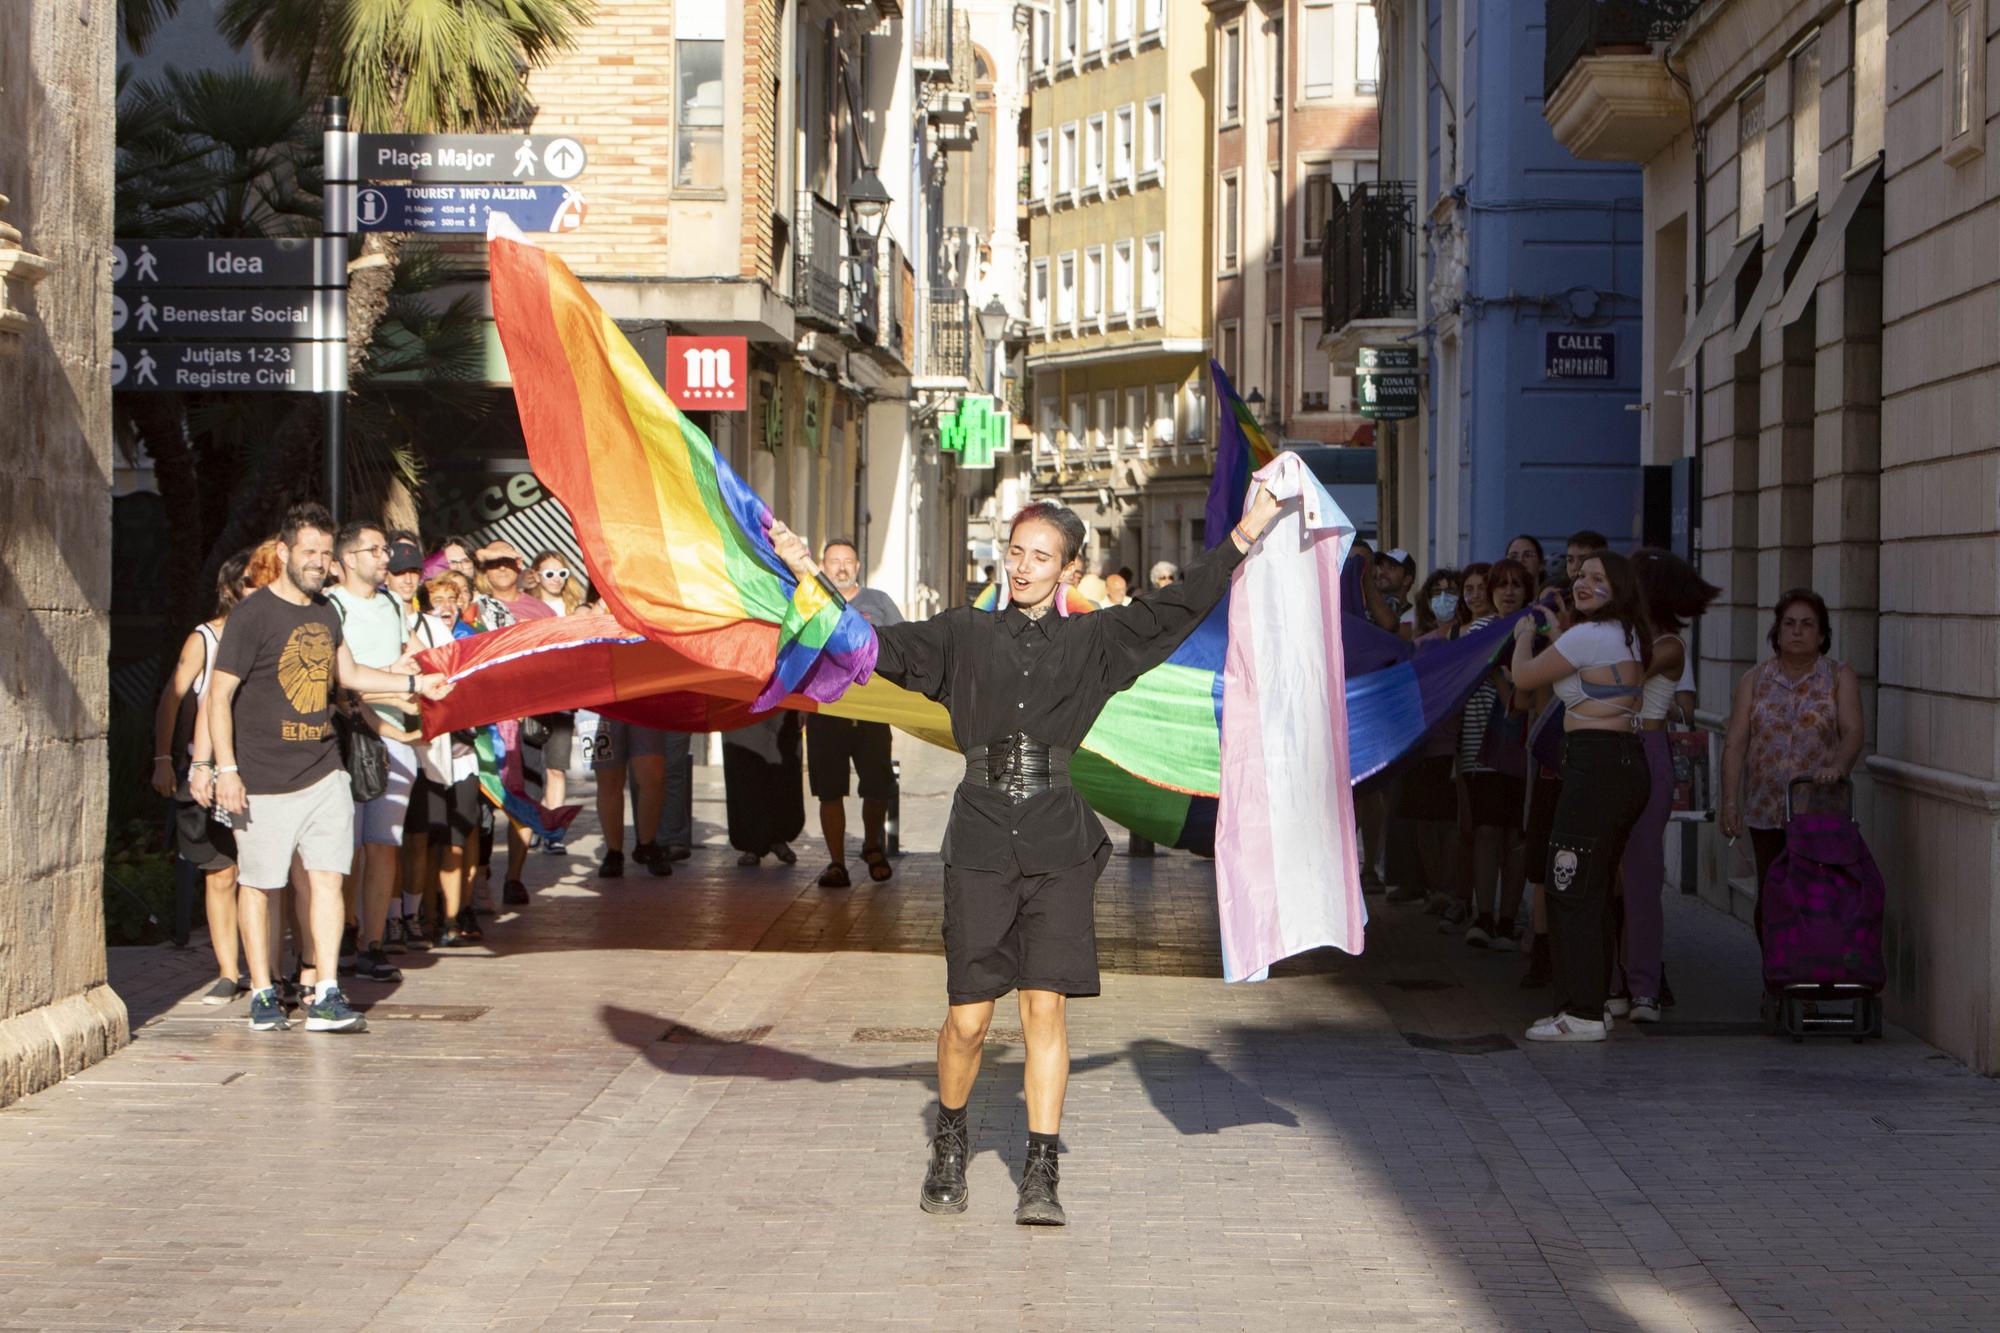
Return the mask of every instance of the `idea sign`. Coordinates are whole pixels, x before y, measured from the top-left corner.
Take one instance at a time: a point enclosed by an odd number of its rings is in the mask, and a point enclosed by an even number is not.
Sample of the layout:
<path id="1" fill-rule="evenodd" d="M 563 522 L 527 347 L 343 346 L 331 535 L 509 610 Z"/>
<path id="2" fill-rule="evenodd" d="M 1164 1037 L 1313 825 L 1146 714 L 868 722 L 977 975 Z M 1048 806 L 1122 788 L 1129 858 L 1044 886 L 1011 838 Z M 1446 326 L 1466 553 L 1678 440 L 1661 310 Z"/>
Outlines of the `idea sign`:
<path id="1" fill-rule="evenodd" d="M 700 410 L 745 411 L 747 407 L 748 354 L 746 337 L 691 337 L 675 336 L 666 338 L 665 363 L 665 384 L 669 395 L 683 411 Z"/>

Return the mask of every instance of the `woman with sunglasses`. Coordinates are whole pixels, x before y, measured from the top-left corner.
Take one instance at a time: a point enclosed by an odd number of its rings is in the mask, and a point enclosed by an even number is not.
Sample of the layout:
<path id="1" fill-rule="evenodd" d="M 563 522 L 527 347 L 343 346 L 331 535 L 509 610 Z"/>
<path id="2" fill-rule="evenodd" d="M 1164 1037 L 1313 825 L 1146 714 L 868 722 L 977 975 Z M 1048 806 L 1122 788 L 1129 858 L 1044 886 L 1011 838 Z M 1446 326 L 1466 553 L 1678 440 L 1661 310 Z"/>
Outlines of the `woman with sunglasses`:
<path id="1" fill-rule="evenodd" d="M 532 575 L 528 594 L 557 617 L 575 614 L 584 599 L 580 580 L 573 578 L 565 557 L 552 550 L 544 550 L 531 563 Z M 546 804 L 552 808 L 566 803 L 566 771 L 571 759 L 575 721 L 573 710 L 538 715 L 548 730 L 544 746 Z M 543 842 L 543 851 L 549 855 L 564 855 L 566 848 L 562 833 L 556 832 Z"/>

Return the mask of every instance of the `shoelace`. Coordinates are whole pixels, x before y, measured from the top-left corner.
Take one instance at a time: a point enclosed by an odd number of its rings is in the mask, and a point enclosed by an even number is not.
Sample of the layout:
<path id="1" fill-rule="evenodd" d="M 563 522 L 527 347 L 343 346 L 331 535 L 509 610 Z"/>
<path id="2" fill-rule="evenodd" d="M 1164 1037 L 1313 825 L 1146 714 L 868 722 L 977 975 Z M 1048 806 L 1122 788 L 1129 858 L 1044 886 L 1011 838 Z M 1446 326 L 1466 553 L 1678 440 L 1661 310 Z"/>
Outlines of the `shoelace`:
<path id="1" fill-rule="evenodd" d="M 1029 1157 L 1026 1162 L 1021 1190 L 1023 1194 L 1033 1192 L 1052 1195 L 1058 1183 L 1059 1175 L 1056 1157 L 1052 1154 L 1045 1155 L 1037 1154 Z"/>
<path id="2" fill-rule="evenodd" d="M 936 1150 L 941 1153 L 955 1153 L 961 1157 L 969 1156 L 969 1126 L 963 1122 L 953 1123 L 945 1122 L 940 1124 L 935 1138 Z"/>

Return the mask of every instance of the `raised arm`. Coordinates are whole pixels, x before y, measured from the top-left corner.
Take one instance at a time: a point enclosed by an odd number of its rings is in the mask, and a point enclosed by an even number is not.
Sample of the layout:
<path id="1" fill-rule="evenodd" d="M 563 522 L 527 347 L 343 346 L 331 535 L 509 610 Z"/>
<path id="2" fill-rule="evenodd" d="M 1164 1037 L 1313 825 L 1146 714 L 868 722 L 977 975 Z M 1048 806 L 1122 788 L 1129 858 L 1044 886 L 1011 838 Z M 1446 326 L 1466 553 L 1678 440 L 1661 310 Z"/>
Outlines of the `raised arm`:
<path id="1" fill-rule="evenodd" d="M 920 622 L 900 621 L 875 627 L 878 649 L 875 673 L 904 688 L 918 692 L 938 702 L 948 702 L 950 664 L 949 611 Z M 801 582 L 819 578 L 821 571 L 805 541 L 781 522 L 773 520 L 769 533 L 776 554 Z"/>

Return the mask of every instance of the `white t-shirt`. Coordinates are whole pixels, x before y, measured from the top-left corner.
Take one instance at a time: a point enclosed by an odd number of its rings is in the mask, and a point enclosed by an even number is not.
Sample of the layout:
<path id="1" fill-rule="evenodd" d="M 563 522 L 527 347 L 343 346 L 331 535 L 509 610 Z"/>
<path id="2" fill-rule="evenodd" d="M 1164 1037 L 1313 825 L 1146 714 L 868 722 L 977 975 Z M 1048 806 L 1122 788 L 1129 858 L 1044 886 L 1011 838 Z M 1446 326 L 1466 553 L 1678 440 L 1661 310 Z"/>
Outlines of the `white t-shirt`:
<path id="1" fill-rule="evenodd" d="M 1638 714 L 1642 689 L 1637 685 L 1607 698 L 1598 698 L 1589 691 L 1611 694 L 1606 685 L 1591 685 L 1588 691 L 1582 675 L 1583 670 L 1640 661 L 1640 657 L 1622 625 L 1614 621 L 1578 623 L 1557 639 L 1554 648 L 1577 670 L 1554 683 L 1553 691 L 1573 714 L 1587 700 Z"/>

